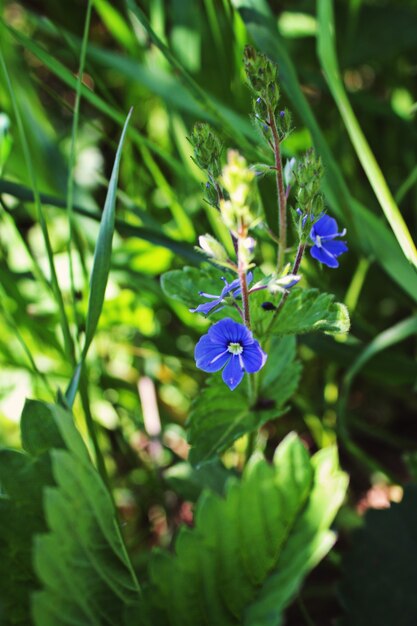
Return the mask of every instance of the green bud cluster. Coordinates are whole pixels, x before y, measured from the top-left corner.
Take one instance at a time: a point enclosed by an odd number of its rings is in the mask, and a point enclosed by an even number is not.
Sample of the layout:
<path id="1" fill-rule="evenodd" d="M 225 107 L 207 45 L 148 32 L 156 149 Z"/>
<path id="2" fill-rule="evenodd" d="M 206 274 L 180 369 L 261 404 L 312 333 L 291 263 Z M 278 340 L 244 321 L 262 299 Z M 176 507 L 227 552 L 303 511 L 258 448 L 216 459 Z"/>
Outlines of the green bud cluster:
<path id="1" fill-rule="evenodd" d="M 321 180 L 323 173 L 323 167 L 320 157 L 317 158 L 313 150 L 309 150 L 302 159 L 298 161 L 293 171 L 296 183 L 296 187 L 295 196 L 298 207 L 304 212 L 316 214 L 318 212 L 322 212 L 324 207 L 322 195 L 320 191 Z"/>
<path id="2" fill-rule="evenodd" d="M 254 93 L 262 99 L 267 107 L 271 107 L 274 112 L 276 108 L 280 97 L 278 83 L 278 70 L 277 65 L 270 60 L 267 56 L 257 51 L 251 46 L 246 46 L 244 53 L 244 63 L 247 79 L 250 86 Z"/>
<path id="3" fill-rule="evenodd" d="M 215 179 L 221 174 L 221 157 L 223 148 L 223 144 L 218 136 L 208 124 L 204 123 L 195 124 L 189 140 L 194 150 L 194 161 L 200 169 L 206 171 L 211 179 Z"/>

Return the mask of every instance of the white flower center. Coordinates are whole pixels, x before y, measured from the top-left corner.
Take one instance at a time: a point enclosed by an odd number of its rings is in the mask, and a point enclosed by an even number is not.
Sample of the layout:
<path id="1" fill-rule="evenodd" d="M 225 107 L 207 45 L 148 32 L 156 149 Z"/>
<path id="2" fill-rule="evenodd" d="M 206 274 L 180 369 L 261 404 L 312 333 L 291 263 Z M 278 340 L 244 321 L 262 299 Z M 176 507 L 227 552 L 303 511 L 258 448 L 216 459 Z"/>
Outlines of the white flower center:
<path id="1" fill-rule="evenodd" d="M 243 348 L 240 343 L 236 342 L 231 342 L 230 344 L 229 342 L 228 348 L 227 348 L 229 352 L 235 355 L 239 355 L 243 352 Z"/>

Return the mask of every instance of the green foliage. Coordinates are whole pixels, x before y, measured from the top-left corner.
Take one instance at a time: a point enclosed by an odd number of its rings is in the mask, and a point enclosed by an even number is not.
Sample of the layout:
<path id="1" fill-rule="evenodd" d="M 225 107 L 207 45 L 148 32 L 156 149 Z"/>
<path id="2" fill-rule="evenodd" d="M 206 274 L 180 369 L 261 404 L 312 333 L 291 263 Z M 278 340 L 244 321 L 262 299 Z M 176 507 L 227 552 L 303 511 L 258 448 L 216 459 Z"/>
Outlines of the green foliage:
<path id="1" fill-rule="evenodd" d="M 278 31 L 270 9 L 265 0 L 233 0 L 233 4 L 239 11 L 257 47 L 278 64 L 282 86 L 293 106 L 311 133 L 315 147 L 322 159 L 325 168 L 324 189 L 327 200 L 338 217 L 348 220 L 352 227 L 350 232 L 354 234 L 358 245 L 366 254 L 374 257 L 391 278 L 399 284 L 403 290 L 415 300 L 417 299 L 417 275 L 404 256 L 401 249 L 392 233 L 371 211 L 354 198 L 345 180 L 337 159 L 334 156 L 327 141 L 301 88 L 295 66 L 290 56 L 286 45 Z"/>
<path id="2" fill-rule="evenodd" d="M 128 615 L 139 603 L 140 591 L 122 540 L 112 501 L 106 487 L 92 465 L 88 452 L 74 425 L 72 415 L 58 406 L 28 401 L 22 415 L 22 441 L 26 451 L 0 450 L 0 480 L 3 491 L 0 501 L 0 572 L 5 584 L 0 593 L 0 605 L 4 613 L 3 624 L 31 624 L 30 594 L 42 584 L 44 589 L 35 593 L 32 603 L 34 624 L 41 626 L 69 624 L 75 619 L 80 625 L 122 623 L 124 613 Z"/>
<path id="3" fill-rule="evenodd" d="M 334 33 L 334 16 L 332 0 L 319 0 L 318 5 L 318 22 L 319 20 L 317 47 L 322 66 L 329 86 L 356 152 L 383 211 L 403 251 L 405 256 L 412 265 L 417 269 L 417 250 L 408 228 L 387 184 L 385 179 L 357 119 L 346 94 L 340 74 L 336 52 Z"/>
<path id="4" fill-rule="evenodd" d="M 161 286 L 165 295 L 184 304 L 189 308 L 195 308 L 198 303 L 199 296 L 199 292 L 202 291 L 216 295 L 220 293 L 224 285 L 220 279 L 221 273 L 213 266 L 206 264 L 199 269 L 185 266 L 182 270 L 174 270 L 164 273 L 161 279 Z"/>
<path id="5" fill-rule="evenodd" d="M 58 448 L 63 444 L 53 419 L 54 411 L 60 418 L 62 414 L 59 408 L 31 401 L 26 403 L 21 419 L 22 441 L 25 452 L 6 449 L 0 450 L 0 528 L 0 578 L 2 582 L 0 589 L 0 623 L 5 626 L 16 624 L 27 626 L 32 623 L 30 607 L 30 594 L 40 586 L 33 570 L 32 559 L 32 548 L 34 536 L 48 529 L 43 514 L 43 488 L 54 483 L 50 460 L 47 451 L 51 444 Z"/>
<path id="6" fill-rule="evenodd" d="M 223 382 L 218 374 L 199 395 L 192 406 L 188 422 L 189 429 L 188 436 L 191 447 L 189 459 L 191 463 L 198 465 L 207 461 L 225 450 L 237 439 L 244 434 L 254 432 L 267 422 L 280 416 L 286 411 L 285 405 L 298 386 L 301 370 L 300 363 L 295 359 L 296 351 L 296 344 L 294 336 L 272 341 L 266 365 L 261 372 L 260 384 L 256 404 L 252 404 L 242 386 L 232 392 Z"/>
<path id="7" fill-rule="evenodd" d="M 403 501 L 399 504 L 392 504 L 390 509 L 382 510 L 371 510 L 367 512 L 364 526 L 355 533 L 351 550 L 343 562 L 344 576 L 341 587 L 341 595 L 344 608 L 344 617 L 341 622 L 342 626 L 367 626 L 374 623 L 380 626 L 409 626 L 417 622 L 417 598 L 415 592 L 417 581 L 415 562 L 416 558 L 417 524 L 417 485 L 409 485 L 405 490 Z"/>
<path id="8" fill-rule="evenodd" d="M 318 331 L 329 333 L 344 333 L 348 332 L 350 325 L 349 315 L 346 306 L 340 303 L 335 303 L 333 294 L 320 293 L 318 289 L 295 289 L 290 292 L 284 307 L 279 313 L 272 327 L 271 332 L 276 335 L 297 334 L 301 334 Z"/>
<path id="9" fill-rule="evenodd" d="M 35 624 L 39 626 L 66 624 L 76 621 L 80 624 L 106 624 L 123 623 L 123 615 L 139 602 L 140 591 L 122 540 L 112 501 L 105 485 L 92 465 L 86 448 L 73 423 L 72 415 L 55 407 L 53 417 L 67 450 L 51 450 L 52 472 L 57 486 L 44 491 L 45 516 L 49 533 L 37 537 L 34 555 L 35 568 L 44 589 L 33 596 L 33 612 Z"/>
<path id="10" fill-rule="evenodd" d="M 253 457 L 240 480 L 228 480 L 225 499 L 208 491 L 203 495 L 197 507 L 195 528 L 191 530 L 183 529 L 176 542 L 175 555 L 159 552 L 152 559 L 150 568 L 151 586 L 147 593 L 147 600 L 153 610 L 153 624 L 192 626 L 203 623 L 214 626 L 282 624 L 283 612 L 298 590 L 306 574 L 327 553 L 334 541 L 334 536 L 329 527 L 344 497 L 347 484 L 346 476 L 339 470 L 334 448 L 323 450 L 310 460 L 304 446 L 296 436 L 290 434 L 277 449 L 272 467 L 259 457 Z"/>

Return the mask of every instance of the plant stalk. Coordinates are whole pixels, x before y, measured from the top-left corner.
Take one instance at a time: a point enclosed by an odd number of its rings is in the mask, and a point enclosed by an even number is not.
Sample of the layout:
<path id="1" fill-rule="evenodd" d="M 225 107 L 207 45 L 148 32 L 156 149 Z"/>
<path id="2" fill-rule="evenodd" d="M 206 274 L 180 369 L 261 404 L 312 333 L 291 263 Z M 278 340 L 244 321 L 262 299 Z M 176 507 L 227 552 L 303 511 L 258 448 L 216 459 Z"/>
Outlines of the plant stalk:
<path id="1" fill-rule="evenodd" d="M 286 247 L 287 243 L 287 212 L 286 207 L 287 197 L 284 184 L 282 162 L 280 148 L 280 141 L 276 124 L 274 112 L 271 107 L 268 107 L 268 122 L 270 126 L 273 137 L 273 146 L 276 176 L 276 181 L 278 204 L 278 214 L 279 218 L 278 222 L 279 228 L 279 243 L 277 265 L 277 270 L 278 272 L 283 268 Z"/>
<path id="2" fill-rule="evenodd" d="M 283 295 L 279 303 L 274 312 L 270 323 L 267 328 L 266 333 L 268 336 L 275 322 L 287 299 L 289 294 L 289 290 L 286 290 Z M 306 243 L 300 242 L 298 247 L 296 256 L 291 273 L 296 275 L 299 269 L 304 253 L 306 247 Z"/>
<path id="3" fill-rule="evenodd" d="M 250 330 L 251 328 L 249 302 L 247 280 L 246 273 L 246 269 L 242 258 L 241 249 L 243 238 L 240 236 L 238 239 L 238 274 L 240 283 L 243 313 L 243 320 L 246 326 Z"/>

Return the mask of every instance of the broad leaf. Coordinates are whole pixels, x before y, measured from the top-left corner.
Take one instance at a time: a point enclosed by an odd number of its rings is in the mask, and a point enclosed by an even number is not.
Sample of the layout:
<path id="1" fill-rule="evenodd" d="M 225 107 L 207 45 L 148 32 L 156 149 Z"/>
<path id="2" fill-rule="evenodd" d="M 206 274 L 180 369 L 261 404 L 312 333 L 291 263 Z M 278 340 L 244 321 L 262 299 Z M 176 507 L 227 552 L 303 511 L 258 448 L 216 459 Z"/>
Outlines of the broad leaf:
<path id="1" fill-rule="evenodd" d="M 318 331 L 329 333 L 344 333 L 348 332 L 350 325 L 349 315 L 346 306 L 340 303 L 335 303 L 333 294 L 320 293 L 317 289 L 294 289 L 290 293 L 285 304 L 279 313 L 273 326 L 271 332 L 276 335 L 297 334 L 301 334 Z"/>
<path id="2" fill-rule="evenodd" d="M 196 308 L 200 303 L 209 301 L 198 294 L 202 291 L 216 295 L 220 294 L 224 286 L 224 284 L 221 278 L 223 274 L 220 270 L 208 264 L 204 264 L 200 269 L 186 266 L 181 270 L 173 270 L 165 273 L 161 279 L 161 287 L 166 296 L 181 302 L 189 308 Z M 201 256 L 202 261 L 205 258 Z M 234 280 L 233 276 L 230 280 Z"/>
<path id="3" fill-rule="evenodd" d="M 197 398 L 193 404 L 189 419 L 189 442 L 191 443 L 190 460 L 192 464 L 200 464 L 209 460 L 222 452 L 241 436 L 259 429 L 265 423 L 280 416 L 286 411 L 285 404 L 297 388 L 301 367 L 295 359 L 295 337 L 288 337 L 273 341 L 266 364 L 263 370 L 257 401 L 250 407 L 246 391 L 245 378 L 238 388 L 231 392 L 223 382 L 220 374 L 215 375 L 209 384 Z"/>
<path id="4" fill-rule="evenodd" d="M 278 448 L 272 466 L 260 457 L 253 457 L 240 480 L 230 479 L 227 485 L 225 499 L 209 491 L 204 494 L 197 507 L 194 530 L 184 529 L 177 538 L 175 555 L 159 551 L 153 557 L 150 570 L 151 586 L 146 597 L 153 613 L 153 624 L 167 626 L 195 626 L 202 623 L 211 626 L 234 626 L 241 623 L 250 626 L 281 625 L 283 612 L 297 592 L 306 574 L 330 549 L 334 541 L 334 536 L 329 527 L 344 497 L 347 483 L 345 475 L 339 470 L 335 450 L 327 448 L 310 460 L 301 440 L 290 434 Z"/>
<path id="5" fill-rule="evenodd" d="M 417 584 L 416 552 L 417 546 L 417 485 L 409 485 L 405 490 L 403 501 L 399 504 L 391 503 L 391 508 L 384 510 L 371 510 L 366 514 L 364 527 L 356 531 L 351 549 L 344 560 L 344 576 L 341 587 L 341 594 L 345 615 L 342 621 L 342 626 L 368 626 L 373 623 L 382 626 L 410 626 L 417 623 L 417 596 L 415 592 Z"/>
<path id="6" fill-rule="evenodd" d="M 45 513 L 49 533 L 38 537 L 35 546 L 35 568 L 44 589 L 33 596 L 33 613 L 36 626 L 54 626 L 66 624 L 124 624 L 124 613 L 137 606 L 140 598 L 140 590 L 124 546 L 111 498 L 98 473 L 92 465 L 86 448 L 74 425 L 71 414 L 61 411 L 54 413 L 55 422 L 67 449 L 55 450 L 51 452 L 53 474 L 57 487 L 46 489 L 44 497 Z"/>

